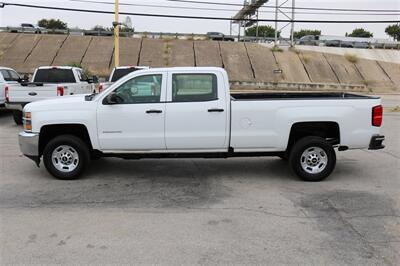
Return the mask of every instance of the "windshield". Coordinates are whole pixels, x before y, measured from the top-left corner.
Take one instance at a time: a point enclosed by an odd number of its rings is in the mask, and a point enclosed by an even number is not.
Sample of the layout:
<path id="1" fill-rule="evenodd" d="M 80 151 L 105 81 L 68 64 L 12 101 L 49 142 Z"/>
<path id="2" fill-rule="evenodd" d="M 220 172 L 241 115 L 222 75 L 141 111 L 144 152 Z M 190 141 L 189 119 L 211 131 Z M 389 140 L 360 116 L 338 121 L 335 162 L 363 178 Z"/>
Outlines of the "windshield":
<path id="1" fill-rule="evenodd" d="M 74 83 L 76 82 L 74 74 L 72 70 L 73 69 L 60 69 L 55 68 L 55 69 L 38 69 L 34 78 L 34 82 L 47 83 Z"/>
<path id="2" fill-rule="evenodd" d="M 139 69 L 132 67 L 133 68 L 116 69 L 115 70 L 112 77 L 111 82 L 114 82 L 127 75 Z"/>

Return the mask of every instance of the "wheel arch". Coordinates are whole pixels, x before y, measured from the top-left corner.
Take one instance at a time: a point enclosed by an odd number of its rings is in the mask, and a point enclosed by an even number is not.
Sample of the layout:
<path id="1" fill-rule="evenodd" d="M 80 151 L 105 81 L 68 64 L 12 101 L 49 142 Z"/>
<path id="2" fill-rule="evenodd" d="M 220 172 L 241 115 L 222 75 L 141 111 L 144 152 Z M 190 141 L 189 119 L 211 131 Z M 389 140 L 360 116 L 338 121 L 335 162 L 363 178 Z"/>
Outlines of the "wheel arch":
<path id="1" fill-rule="evenodd" d="M 45 147 L 50 140 L 58 136 L 63 135 L 73 135 L 83 140 L 88 147 L 90 151 L 93 151 L 93 146 L 89 134 L 89 132 L 86 126 L 82 124 L 51 124 L 47 125 L 43 125 L 40 130 L 39 141 L 39 156 L 42 155 Z"/>
<path id="2" fill-rule="evenodd" d="M 290 130 L 289 139 L 287 145 L 287 151 L 290 151 L 291 147 L 299 140 L 305 137 L 310 136 L 316 136 L 324 138 L 332 145 L 336 145 L 340 144 L 340 127 L 338 123 L 333 121 L 320 121 L 314 122 L 297 122 L 292 125 Z"/>

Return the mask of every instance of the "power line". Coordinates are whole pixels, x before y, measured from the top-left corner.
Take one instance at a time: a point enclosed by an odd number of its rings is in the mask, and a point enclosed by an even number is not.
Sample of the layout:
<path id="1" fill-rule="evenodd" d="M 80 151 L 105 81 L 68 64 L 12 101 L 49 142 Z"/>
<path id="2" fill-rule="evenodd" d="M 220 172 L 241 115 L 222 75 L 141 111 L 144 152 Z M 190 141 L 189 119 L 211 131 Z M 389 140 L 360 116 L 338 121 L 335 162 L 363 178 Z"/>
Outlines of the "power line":
<path id="1" fill-rule="evenodd" d="M 316 10 L 333 11 L 354 12 L 399 12 L 400 14 L 400 10 L 394 10 L 374 9 L 355 9 L 335 8 L 328 8 L 308 7 L 296 7 L 293 9 L 306 10 Z M 218 5 L 231 6 L 239 6 L 243 7 L 243 5 L 241 4 L 227 3 L 221 3 L 205 1 L 199 1 L 179 0 L 167 0 L 165 1 L 174 2 L 188 3 L 195 4 Z M 276 6 L 263 6 L 260 8 L 276 8 Z M 280 9 L 292 9 L 292 7 L 285 7 L 281 6 Z"/>
<path id="2" fill-rule="evenodd" d="M 237 12 L 241 10 L 239 9 L 216 8 L 198 7 L 173 6 L 146 4 L 120 3 L 118 4 L 121 6 L 126 6 L 149 7 L 161 8 L 174 9 L 194 10 L 211 11 L 232 11 Z M 333 13 L 321 12 L 296 12 L 296 14 L 319 15 L 336 15 L 334 16 L 343 15 L 366 15 L 370 16 L 374 15 L 393 16 L 400 14 L 394 13 L 348 13 L 338 14 L 337 12 Z M 69 0 L 70 2 L 91 3 L 110 5 L 115 5 L 115 2 L 109 2 L 90 0 Z M 274 15 L 275 11 L 270 11 L 260 10 L 259 13 L 270 13 Z"/>
<path id="3" fill-rule="evenodd" d="M 340 21 L 314 20 L 292 20 L 284 19 L 286 20 L 264 19 L 239 19 L 236 21 L 240 21 L 279 22 L 284 22 L 307 23 L 329 23 L 340 24 L 373 23 L 396 23 L 400 22 L 400 18 L 399 20 L 344 20 Z M 171 15 L 148 13 L 138 13 L 124 12 L 120 12 L 121 15 L 152 17 L 170 18 L 183 19 L 211 20 L 231 21 L 233 18 L 221 17 L 214 17 L 179 15 Z M 75 12 L 92 13 L 107 14 L 114 15 L 114 11 L 93 10 L 73 8 L 55 7 L 44 6 L 15 3 L 0 3 L 5 5 L 3 6 L 12 6 L 28 8 L 44 9 L 51 10 L 66 11 Z"/>

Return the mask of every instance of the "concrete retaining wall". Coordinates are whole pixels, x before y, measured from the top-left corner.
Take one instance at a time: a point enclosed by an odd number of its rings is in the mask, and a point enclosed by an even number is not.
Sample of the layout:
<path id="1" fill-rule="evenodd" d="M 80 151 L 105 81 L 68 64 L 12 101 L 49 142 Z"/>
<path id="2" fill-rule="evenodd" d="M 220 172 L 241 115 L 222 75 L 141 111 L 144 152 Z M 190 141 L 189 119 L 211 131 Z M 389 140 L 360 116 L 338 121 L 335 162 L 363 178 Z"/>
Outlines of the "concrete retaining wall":
<path id="1" fill-rule="evenodd" d="M 224 67 L 227 71 L 231 80 L 240 84 L 253 84 L 253 87 L 271 86 L 303 89 L 305 85 L 297 86 L 292 84 L 309 84 L 312 88 L 327 84 L 328 88 L 335 88 L 330 84 L 340 84 L 336 88 L 356 88 L 367 85 L 368 89 L 374 91 L 400 91 L 400 60 L 395 63 L 355 58 L 356 64 L 344 56 L 331 53 L 317 53 L 318 47 L 308 50 L 274 50 L 270 47 L 252 43 L 176 40 L 178 39 L 150 39 L 120 38 L 120 65 L 138 65 L 154 67 L 191 66 L 211 66 Z M 45 35 L 0 33 L 0 65 L 11 67 L 22 73 L 31 73 L 34 68 L 43 65 L 58 65 L 81 64 L 95 74 L 106 78 L 114 64 L 114 41 L 112 37 L 69 36 L 61 35 Z M 372 51 L 368 50 L 359 53 L 368 54 L 380 54 L 382 58 L 388 53 L 396 54 L 400 51 Z M 341 50 L 357 52 L 357 49 L 338 48 Z M 282 70 L 281 74 L 273 70 Z"/>
<path id="2" fill-rule="evenodd" d="M 81 63 L 86 52 L 92 39 L 91 37 L 84 38 L 77 36 L 68 36 L 68 37 L 63 44 L 59 50 L 55 58 L 54 57 L 53 65 L 58 65 L 81 64 Z"/>
<path id="3" fill-rule="evenodd" d="M 102 76 L 106 76 L 109 75 L 112 56 L 114 49 L 114 39 L 111 37 L 91 37 L 93 38 L 87 50 L 85 55 L 82 60 L 82 66 L 87 68 L 90 72 L 95 73 Z"/>

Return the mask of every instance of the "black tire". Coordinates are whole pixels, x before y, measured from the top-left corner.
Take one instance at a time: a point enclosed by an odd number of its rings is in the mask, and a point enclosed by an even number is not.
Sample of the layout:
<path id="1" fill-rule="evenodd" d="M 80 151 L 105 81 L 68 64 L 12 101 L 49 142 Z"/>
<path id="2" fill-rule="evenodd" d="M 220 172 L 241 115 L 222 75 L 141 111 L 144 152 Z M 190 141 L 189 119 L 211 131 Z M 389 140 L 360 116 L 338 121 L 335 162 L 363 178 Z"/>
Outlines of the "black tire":
<path id="1" fill-rule="evenodd" d="M 17 125 L 21 125 L 23 124 L 22 111 L 17 110 L 13 110 L 12 112 L 14 121 Z"/>
<path id="2" fill-rule="evenodd" d="M 314 182 L 322 181 L 330 175 L 334 169 L 336 164 L 336 154 L 334 149 L 332 145 L 325 140 L 324 138 L 312 136 L 308 136 L 301 139 L 294 144 L 290 153 L 289 162 L 291 167 L 295 174 L 305 181 Z M 314 147 L 319 148 L 323 150 L 322 154 L 321 158 L 317 158 L 315 163 L 318 164 L 313 167 L 320 168 L 325 167 L 320 172 L 314 173 L 310 173 L 312 166 L 307 167 L 303 168 L 302 163 L 307 165 L 307 160 L 303 160 L 307 157 L 302 158 L 303 153 L 307 151 L 307 150 L 313 153 Z M 327 162 L 323 164 L 323 160 L 327 160 Z M 318 159 L 321 159 L 321 163 L 320 163 Z M 316 154 L 321 154 L 317 152 Z"/>
<path id="3" fill-rule="evenodd" d="M 90 154 L 88 146 L 79 138 L 75 136 L 71 135 L 62 135 L 56 137 L 48 142 L 44 149 L 43 158 L 44 164 L 49 173 L 58 179 L 65 180 L 73 180 L 78 178 L 83 173 L 87 166 L 90 161 Z M 52 156 L 53 152 L 62 145 L 68 146 L 73 148 L 76 152 L 78 156 L 78 162 L 73 170 L 66 172 L 61 171 L 54 166 Z"/>

